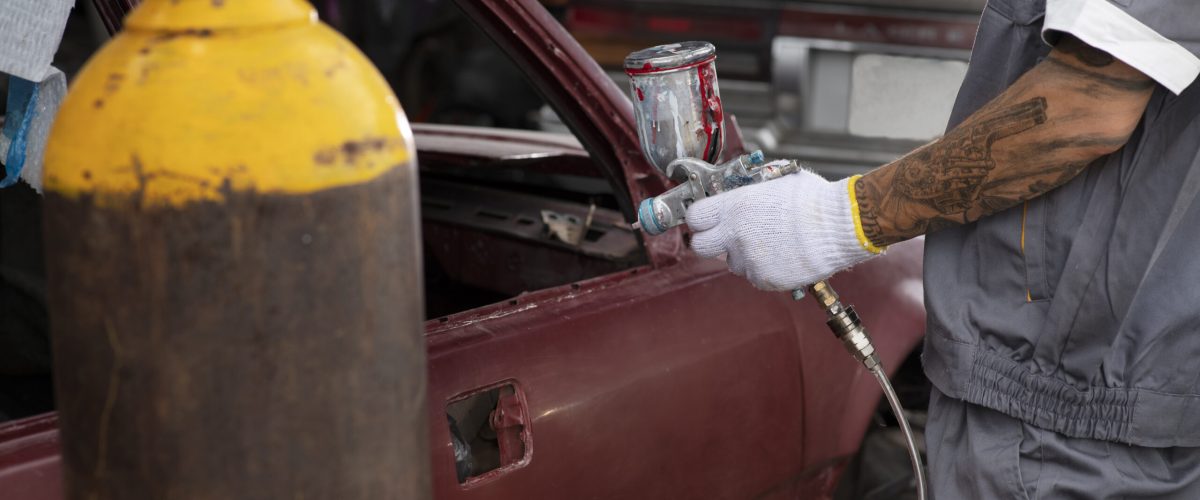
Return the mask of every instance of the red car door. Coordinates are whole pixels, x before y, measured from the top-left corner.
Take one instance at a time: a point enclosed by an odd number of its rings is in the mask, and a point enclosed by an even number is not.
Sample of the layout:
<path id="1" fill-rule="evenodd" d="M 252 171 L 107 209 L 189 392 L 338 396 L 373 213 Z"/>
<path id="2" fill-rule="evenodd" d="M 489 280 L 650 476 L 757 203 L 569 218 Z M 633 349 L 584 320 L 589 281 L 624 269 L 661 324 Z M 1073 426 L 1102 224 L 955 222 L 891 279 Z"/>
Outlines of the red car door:
<path id="1" fill-rule="evenodd" d="M 455 475 L 454 449 L 448 425 L 433 425 L 435 484 L 437 498 L 754 498 L 793 479 L 802 468 L 804 398 L 800 376 L 801 350 L 789 307 L 795 307 L 778 294 L 761 293 L 725 272 L 722 263 L 688 260 L 665 269 L 639 268 L 529 295 L 516 301 L 478 310 L 429 328 L 430 402 L 433 422 L 445 422 L 444 410 L 451 401 L 487 388 L 512 385 L 520 417 L 525 451 L 495 470 L 459 482 Z"/>

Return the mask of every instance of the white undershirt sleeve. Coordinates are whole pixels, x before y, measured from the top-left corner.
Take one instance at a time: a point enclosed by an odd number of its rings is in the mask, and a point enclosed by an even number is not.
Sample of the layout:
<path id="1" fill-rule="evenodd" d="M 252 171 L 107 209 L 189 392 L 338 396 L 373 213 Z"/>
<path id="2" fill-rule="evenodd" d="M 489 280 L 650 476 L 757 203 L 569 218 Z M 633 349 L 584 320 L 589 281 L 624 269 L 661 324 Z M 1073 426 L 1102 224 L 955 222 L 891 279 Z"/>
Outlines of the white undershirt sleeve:
<path id="1" fill-rule="evenodd" d="M 1042 34 L 1044 40 L 1048 31 L 1067 32 L 1091 46 L 1108 53 L 1151 78 L 1172 92 L 1178 94 L 1191 84 L 1200 73 L 1200 58 L 1177 43 L 1164 37 L 1129 14 L 1105 0 L 1047 0 Z"/>

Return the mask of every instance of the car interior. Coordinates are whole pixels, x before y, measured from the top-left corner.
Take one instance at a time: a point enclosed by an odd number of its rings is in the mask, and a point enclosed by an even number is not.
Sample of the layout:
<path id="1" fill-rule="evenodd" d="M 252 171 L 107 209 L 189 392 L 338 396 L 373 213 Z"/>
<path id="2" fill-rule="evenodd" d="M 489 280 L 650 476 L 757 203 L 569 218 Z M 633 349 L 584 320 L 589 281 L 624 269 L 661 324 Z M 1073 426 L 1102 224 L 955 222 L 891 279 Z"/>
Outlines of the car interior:
<path id="1" fill-rule="evenodd" d="M 426 319 L 437 318 L 510 299 L 521 294 L 600 276 L 646 263 L 640 241 L 621 216 L 612 184 L 591 159 L 572 154 L 497 160 L 490 160 L 439 152 L 419 151 L 426 289 Z M 558 120 L 517 66 L 477 27 L 448 2 L 441 3 L 413 32 L 409 49 L 400 61 L 392 84 L 412 122 L 535 130 L 568 130 L 559 122 L 547 127 L 546 120 Z M 422 135 L 418 129 L 417 144 L 420 150 Z"/>
<path id="2" fill-rule="evenodd" d="M 617 208 L 611 185 L 597 172 L 565 172 L 555 167 L 564 163 L 596 169 L 589 161 L 567 161 L 561 158 L 488 162 L 466 165 L 443 162 L 435 155 L 423 155 L 419 160 L 421 167 L 421 200 L 427 319 L 432 319 L 509 299 L 524 293 L 600 276 L 646 263 L 645 254 L 636 235 Z"/>

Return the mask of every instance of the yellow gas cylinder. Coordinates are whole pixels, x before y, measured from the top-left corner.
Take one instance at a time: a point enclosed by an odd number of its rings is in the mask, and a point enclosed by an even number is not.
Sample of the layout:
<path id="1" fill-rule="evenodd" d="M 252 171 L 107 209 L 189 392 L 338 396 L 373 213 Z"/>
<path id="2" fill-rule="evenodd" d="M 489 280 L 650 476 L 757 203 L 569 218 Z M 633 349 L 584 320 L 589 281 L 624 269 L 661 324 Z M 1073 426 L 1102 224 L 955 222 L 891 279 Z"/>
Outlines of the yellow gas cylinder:
<path id="1" fill-rule="evenodd" d="M 417 181 L 412 136 L 404 114 L 382 77 L 352 44 L 316 19 L 315 11 L 303 0 L 147 0 L 126 19 L 126 28 L 99 51 L 76 78 L 53 127 L 45 163 L 48 296 L 68 498 L 324 498 L 417 499 L 430 497 L 428 426 Z"/>

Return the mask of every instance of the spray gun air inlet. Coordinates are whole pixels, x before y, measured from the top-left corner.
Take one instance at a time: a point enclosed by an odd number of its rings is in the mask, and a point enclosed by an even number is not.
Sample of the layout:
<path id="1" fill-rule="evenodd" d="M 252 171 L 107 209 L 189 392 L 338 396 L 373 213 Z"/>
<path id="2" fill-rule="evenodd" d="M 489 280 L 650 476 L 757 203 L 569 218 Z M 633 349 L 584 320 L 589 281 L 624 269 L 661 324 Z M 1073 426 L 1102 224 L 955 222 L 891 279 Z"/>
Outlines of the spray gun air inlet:
<path id="1" fill-rule="evenodd" d="M 646 233 L 650 235 L 658 235 L 664 233 L 668 228 L 659 220 L 655 210 L 656 197 L 651 197 L 644 200 L 639 204 L 638 213 L 638 226 Z"/>

